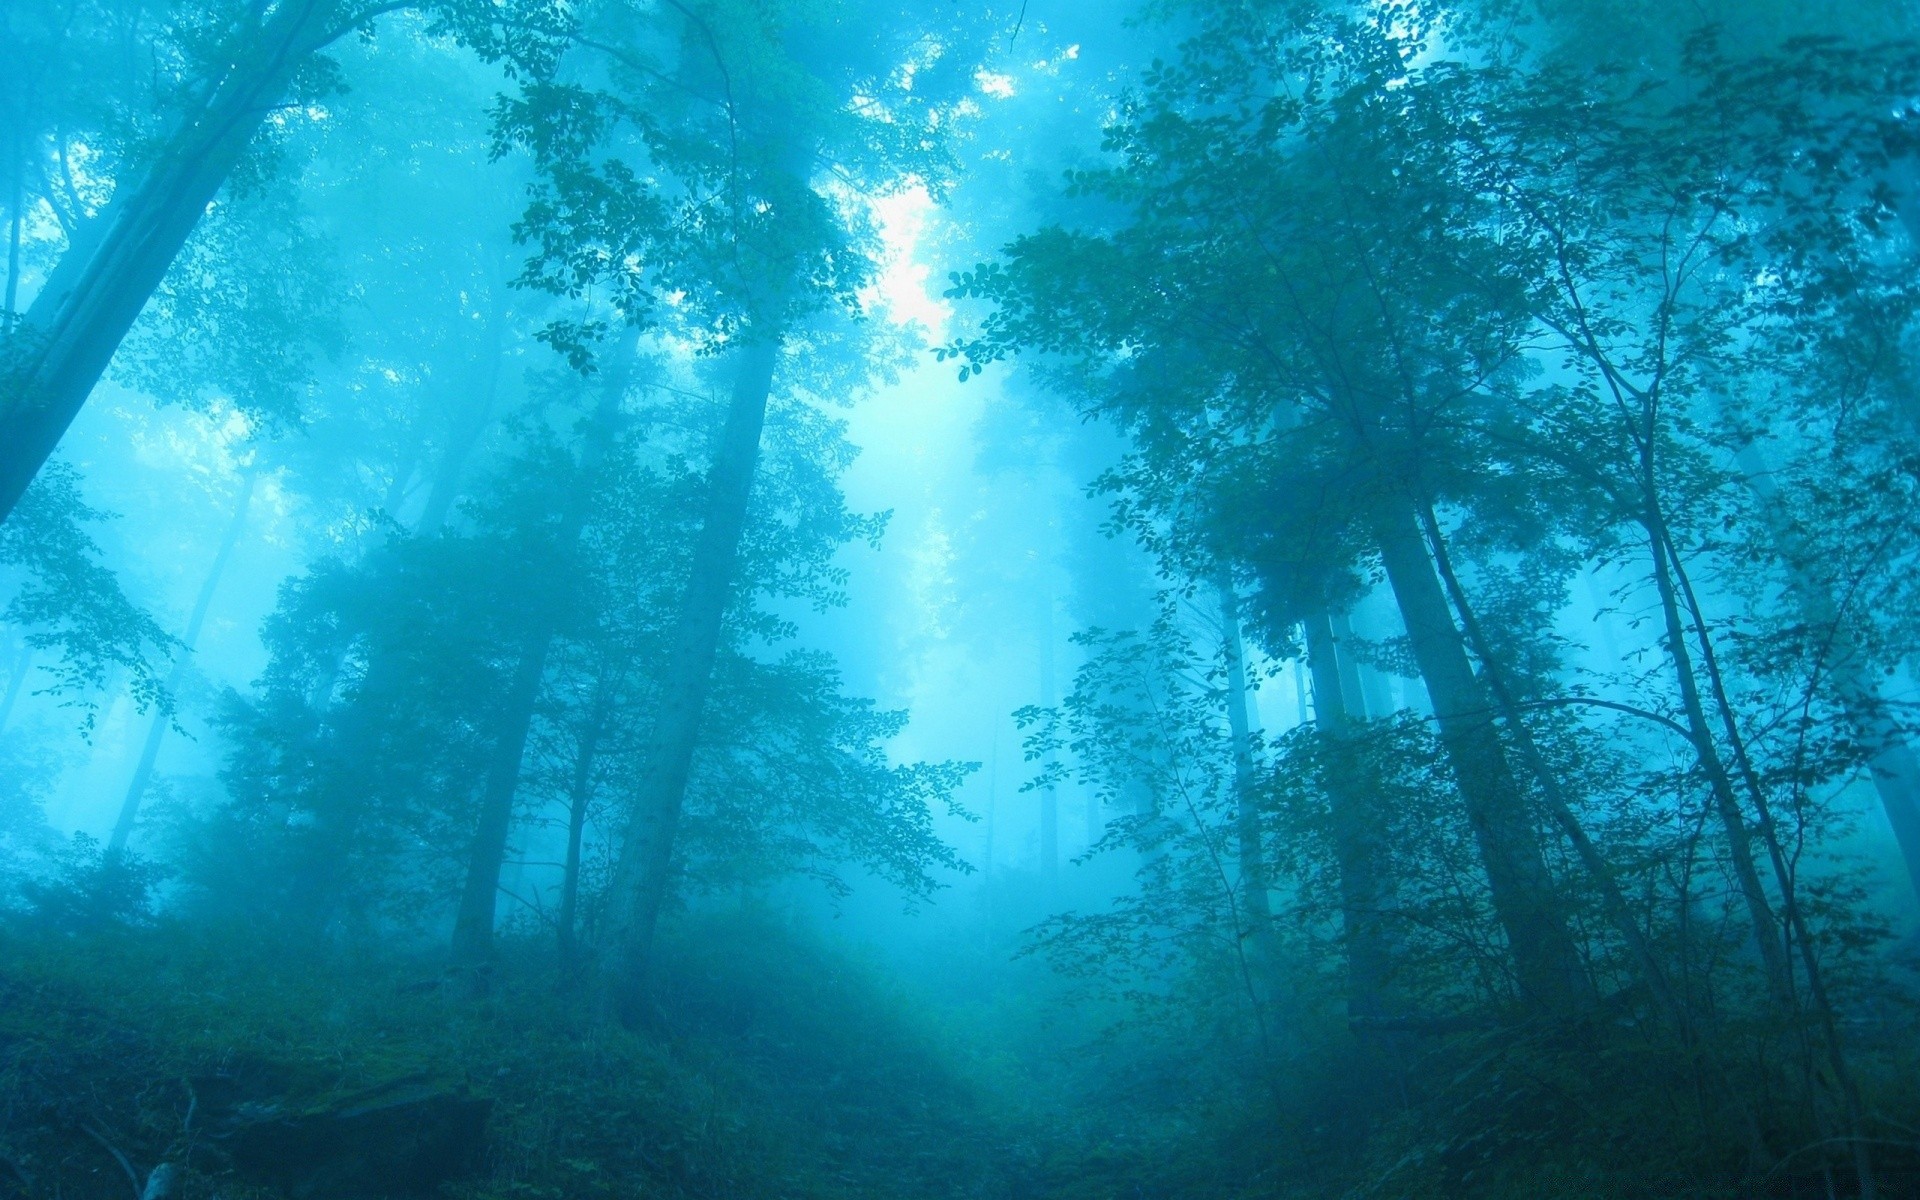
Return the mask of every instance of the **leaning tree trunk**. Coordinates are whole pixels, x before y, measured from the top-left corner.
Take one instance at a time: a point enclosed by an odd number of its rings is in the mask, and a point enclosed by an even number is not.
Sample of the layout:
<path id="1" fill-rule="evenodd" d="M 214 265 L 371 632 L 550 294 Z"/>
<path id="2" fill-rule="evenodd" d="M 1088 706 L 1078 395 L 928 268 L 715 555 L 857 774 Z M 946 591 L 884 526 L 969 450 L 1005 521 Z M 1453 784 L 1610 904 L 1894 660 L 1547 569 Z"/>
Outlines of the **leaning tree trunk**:
<path id="1" fill-rule="evenodd" d="M 39 294 L 8 337 L 10 361 L 0 385 L 0 522 L 5 520 L 79 412 L 121 342 L 250 143 L 261 122 L 286 93 L 298 68 L 339 33 L 339 0 L 287 0 L 235 48 L 227 75 L 216 81 L 172 133 L 145 177 L 116 197 L 106 210 L 80 228 Z"/>
<path id="2" fill-rule="evenodd" d="M 551 641 L 551 632 L 544 628 L 529 633 L 523 640 L 497 720 L 465 882 L 452 937 L 453 965 L 468 973 L 468 981 L 476 994 L 485 990 L 486 970 L 492 959 L 498 895 L 522 761 Z"/>
<path id="3" fill-rule="evenodd" d="M 1873 1200 L 1878 1192 L 1869 1150 L 1862 1098 L 1845 1052 L 1838 1016 L 1825 983 L 1825 972 L 1817 953 L 1814 937 L 1798 897 L 1794 871 L 1762 783 L 1739 725 L 1714 648 L 1706 615 L 1665 525 L 1659 521 L 1656 536 L 1680 594 L 1684 597 L 1700 650 L 1700 660 L 1732 757 L 1758 817 L 1757 830 L 1768 855 L 1781 897 L 1788 943 L 1798 952 L 1814 1016 L 1820 1025 L 1832 1080 L 1840 1094 L 1846 1126 L 1844 1139 L 1851 1153 L 1862 1200 Z M 1650 513 L 1658 520 L 1658 503 L 1650 503 Z"/>
<path id="4" fill-rule="evenodd" d="M 1707 780 L 1714 807 L 1728 845 L 1731 866 L 1748 913 L 1749 924 L 1770 992 L 1787 1013 L 1798 1007 L 1780 929 L 1756 866 L 1752 836 L 1710 729 L 1687 641 L 1661 523 L 1651 514 L 1643 521 L 1649 539 L 1655 585 L 1661 604 L 1667 648 L 1695 756 Z"/>
<path id="5" fill-rule="evenodd" d="M 1509 734 L 1541 792 L 1548 809 L 1600 893 L 1607 920 L 1627 946 L 1642 979 L 1661 1014 L 1673 1022 L 1683 1038 L 1692 1039 L 1689 1013 L 1671 986 L 1652 945 L 1628 901 L 1608 860 L 1583 826 L 1559 778 L 1524 721 L 1521 702 L 1506 675 L 1452 565 L 1447 543 L 1431 506 L 1423 506 L 1420 516 L 1439 572 L 1473 653 L 1482 662 L 1482 671 Z"/>
<path id="6" fill-rule="evenodd" d="M 244 529 L 255 485 L 255 473 L 249 469 L 243 477 L 240 492 L 212 564 L 198 592 L 182 637 L 178 653 L 166 684 L 167 694 L 175 694 L 183 680 L 188 658 L 194 651 L 215 593 Z M 158 709 L 153 713 L 145 742 L 107 846 L 107 856 L 117 858 L 123 853 L 135 826 L 142 801 L 154 769 L 158 753 L 171 719 L 170 713 Z"/>
<path id="7" fill-rule="evenodd" d="M 629 1021 L 638 1013 L 655 928 L 668 888 L 675 839 L 727 607 L 731 599 L 780 340 L 773 336 L 741 349 L 729 408 L 708 476 L 704 518 L 693 552 L 690 575 L 680 603 L 646 765 L 632 801 L 611 889 L 601 983 L 603 1004 Z"/>
<path id="8" fill-rule="evenodd" d="M 552 615 L 545 604 L 536 607 L 535 625 L 523 634 L 518 658 L 498 715 L 467 873 L 452 939 L 453 963 L 467 971 L 475 990 L 484 989 L 484 970 L 491 961 L 501 872 L 505 858 L 523 756 L 555 631 Z M 619 411 L 632 375 L 634 353 L 630 344 L 618 354 L 608 372 L 582 448 L 579 476 L 563 503 L 554 545 L 565 549 L 577 545 L 583 529 L 596 477 L 611 446 Z"/>
<path id="9" fill-rule="evenodd" d="M 1484 684 L 1474 673 L 1424 540 L 1408 511 L 1380 517 L 1374 528 L 1384 565 L 1435 711 L 1440 739 L 1453 770 L 1482 859 L 1496 916 L 1507 937 L 1520 990 L 1529 1003 L 1554 1012 L 1579 1007 L 1589 999 L 1590 989 L 1523 792 L 1509 766 L 1493 720 L 1493 706 Z"/>

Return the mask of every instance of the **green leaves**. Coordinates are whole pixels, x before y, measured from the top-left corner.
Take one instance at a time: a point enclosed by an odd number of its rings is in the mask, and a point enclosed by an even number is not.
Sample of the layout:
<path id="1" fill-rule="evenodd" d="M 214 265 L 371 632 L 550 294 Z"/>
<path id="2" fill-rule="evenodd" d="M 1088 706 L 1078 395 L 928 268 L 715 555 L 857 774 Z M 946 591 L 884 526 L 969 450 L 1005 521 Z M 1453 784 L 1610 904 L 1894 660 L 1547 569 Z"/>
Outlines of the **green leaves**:
<path id="1" fill-rule="evenodd" d="M 47 692 L 80 711 L 83 732 L 90 734 L 96 721 L 97 696 L 123 672 L 139 712 L 156 705 L 167 711 L 172 702 L 165 690 L 159 663 L 177 649 L 177 642 L 126 597 L 113 573 L 100 563 L 100 549 L 84 527 L 111 515 L 88 507 L 80 495 L 78 471 L 56 460 L 47 464 L 0 531 L 0 566 L 14 572 L 13 588 L 1 618 L 24 633 L 27 644 L 37 650 L 56 650 L 58 659 L 43 665 L 55 678 Z"/>

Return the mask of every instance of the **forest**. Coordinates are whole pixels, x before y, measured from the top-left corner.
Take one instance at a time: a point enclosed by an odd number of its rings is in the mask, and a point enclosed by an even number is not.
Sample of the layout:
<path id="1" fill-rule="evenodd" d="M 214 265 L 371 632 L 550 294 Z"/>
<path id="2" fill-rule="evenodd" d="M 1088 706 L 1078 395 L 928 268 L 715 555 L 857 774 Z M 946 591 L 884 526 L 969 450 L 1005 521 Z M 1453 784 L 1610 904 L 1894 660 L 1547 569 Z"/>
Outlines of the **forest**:
<path id="1" fill-rule="evenodd" d="M 1895 1200 L 1920 1194 L 1920 14 L 1900 0 L 0 0 L 0 1200 L 592 1200 Z"/>

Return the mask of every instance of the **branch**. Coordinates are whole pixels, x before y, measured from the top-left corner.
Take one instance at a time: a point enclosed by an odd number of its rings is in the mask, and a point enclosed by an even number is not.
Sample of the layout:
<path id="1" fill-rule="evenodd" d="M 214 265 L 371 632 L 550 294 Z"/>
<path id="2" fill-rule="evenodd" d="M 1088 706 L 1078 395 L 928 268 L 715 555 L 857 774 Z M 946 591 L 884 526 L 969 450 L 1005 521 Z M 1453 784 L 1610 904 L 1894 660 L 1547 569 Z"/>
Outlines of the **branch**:
<path id="1" fill-rule="evenodd" d="M 125 1155 L 108 1140 L 106 1136 L 91 1125 L 83 1123 L 80 1128 L 108 1151 L 123 1170 L 132 1188 L 136 1200 L 141 1200 L 144 1190 L 138 1175 Z"/>

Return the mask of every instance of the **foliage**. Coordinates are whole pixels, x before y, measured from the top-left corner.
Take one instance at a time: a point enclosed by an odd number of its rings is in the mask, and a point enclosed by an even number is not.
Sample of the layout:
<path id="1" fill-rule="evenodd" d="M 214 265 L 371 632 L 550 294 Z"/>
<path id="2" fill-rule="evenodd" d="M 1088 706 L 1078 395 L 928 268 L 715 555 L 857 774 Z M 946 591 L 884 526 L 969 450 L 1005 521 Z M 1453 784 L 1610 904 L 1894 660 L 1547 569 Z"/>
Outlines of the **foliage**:
<path id="1" fill-rule="evenodd" d="M 664 949 L 660 1005 L 672 1032 L 642 1036 L 597 1026 L 545 982 L 546 955 L 523 943 L 509 947 L 511 967 L 486 1005 L 472 1005 L 433 984 L 432 965 L 401 954 L 342 956 L 320 971 L 307 949 L 292 957 L 232 927 L 92 930 L 70 939 L 10 926 L 0 980 L 0 1153 L 39 1182 L 81 1195 L 101 1166 L 120 1172 L 83 1126 L 100 1131 L 143 1172 L 162 1160 L 182 1166 L 188 1195 L 245 1194 L 208 1129 L 238 1103 L 301 1112 L 397 1079 L 420 1079 L 493 1099 L 492 1145 L 484 1173 L 453 1188 L 469 1197 L 774 1195 L 804 1197 L 968 1196 L 1007 1186 L 1011 1133 L 996 1119 L 994 1099 L 941 1042 L 936 1028 L 907 1019 L 867 966 L 762 915 L 705 919 Z"/>
<path id="2" fill-rule="evenodd" d="M 1710 1190 L 1746 1129 L 1749 1171 L 1804 1172 L 1800 1144 L 1852 1147 L 1842 1173 L 1870 1173 L 1869 1115 L 1838 1025 L 1888 993 L 1875 914 L 1818 899 L 1858 888 L 1859 867 L 1837 853 L 1803 874 L 1800 855 L 1844 842 L 1849 808 L 1837 790 L 1905 729 L 1859 672 L 1906 629 L 1895 609 L 1854 603 L 1861 590 L 1895 585 L 1911 525 L 1890 461 L 1910 454 L 1911 432 L 1884 418 L 1911 371 L 1895 347 L 1912 318 L 1911 267 L 1884 179 L 1910 131 L 1875 98 L 1913 74 L 1910 44 L 1807 40 L 1735 56 L 1708 30 L 1689 41 L 1664 88 L 1591 63 L 1536 54 L 1465 10 L 1252 4 L 1182 11 L 1181 41 L 1114 110 L 1102 162 L 1064 181 L 1074 221 L 1018 236 L 996 260 L 954 275 L 949 297 L 981 304 L 977 325 L 941 349 L 966 379 L 1015 354 L 1131 446 L 1099 484 L 1175 588 L 1252 583 L 1258 635 L 1272 654 L 1351 655 L 1296 630 L 1348 611 L 1385 581 L 1416 655 L 1391 650 L 1371 661 L 1427 676 L 1439 738 L 1416 716 L 1353 724 L 1358 697 L 1321 694 L 1338 673 L 1313 666 L 1320 728 L 1264 748 L 1221 737 L 1222 707 L 1164 617 L 1151 635 L 1095 635 L 1090 663 L 1149 681 L 1084 685 L 1037 744 L 1119 779 L 1205 781 L 1184 842 L 1157 835 L 1158 805 L 1114 823 L 1142 859 L 1140 887 L 1105 914 L 1059 918 L 1048 930 L 1088 965 L 1150 981 L 1137 997 L 1183 1015 L 1200 1010 L 1179 988 L 1239 992 L 1217 957 L 1253 937 L 1237 916 L 1214 938 L 1182 938 L 1188 921 L 1233 903 L 1234 758 L 1254 755 L 1268 781 L 1262 859 L 1283 871 L 1279 902 L 1308 935 L 1290 972 L 1307 997 L 1344 972 L 1355 1050 L 1416 1123 L 1467 1112 L 1432 1138 L 1371 1113 L 1392 1169 L 1326 1186 L 1407 1187 L 1413 1166 L 1441 1187 L 1491 1187 L 1506 1164 L 1589 1188 L 1627 1111 L 1566 1108 L 1568 1074 L 1607 1061 L 1641 1109 L 1705 1088 L 1735 1107 L 1653 1152 Z M 1518 837 L 1539 839 L 1548 876 L 1525 909 L 1576 932 L 1583 975 L 1617 1032 L 1565 1011 L 1515 1017 L 1506 994 L 1524 928 L 1498 890 Z M 1604 572 L 1618 602 L 1655 613 L 1618 672 L 1594 667 L 1555 621 L 1579 573 Z M 1436 1073 L 1387 1065 L 1416 1039 L 1449 1035 L 1435 1056 L 1478 1046 Z M 1497 827 L 1483 792 L 1510 772 L 1525 795 L 1520 823 Z M 1881 498 L 1835 485 L 1855 453 Z M 1492 717 L 1500 740 L 1476 759 L 1464 728 Z M 1388 1018 L 1367 965 L 1381 953 L 1392 963 Z M 1801 491 L 1779 512 L 1768 456 Z M 1486 1094 L 1439 1098 L 1499 1063 Z M 1668 1073 L 1645 1045 L 1692 1055 L 1687 1072 Z M 1417 519 L 1420 555 L 1397 549 Z"/>
<path id="3" fill-rule="evenodd" d="M 77 832 L 70 842 L 50 856 L 50 872 L 44 879 L 30 879 L 20 885 L 26 919 L 65 934 L 77 934 L 115 925 L 146 923 L 152 919 L 152 892 L 169 872 L 162 866 L 127 854 L 109 855 L 97 840 Z"/>
<path id="4" fill-rule="evenodd" d="M 83 526 L 110 516 L 87 505 L 81 497 L 78 472 L 61 462 L 45 469 L 0 531 L 0 567 L 9 568 L 15 579 L 3 616 L 7 624 L 23 631 L 25 644 L 35 650 L 58 650 L 60 658 L 44 667 L 54 675 L 49 691 L 80 711 L 83 732 L 91 732 L 97 715 L 95 697 L 122 674 L 139 710 L 172 705 L 153 659 L 172 653 L 176 642 L 126 597 L 114 575 L 101 564 L 99 547 Z"/>
<path id="5" fill-rule="evenodd" d="M 413 1075 L 496 1101 L 491 1161 L 462 1195 L 1255 1197 L 1903 1194 L 1920 1175 L 1908 873 L 1920 888 L 1915 353 L 1919 51 L 1889 2 L 1832 18 L 1771 3 L 1670 12 L 1573 0 L 1147 2 L 1138 20 L 901 0 L 440 0 L 391 8 L 318 0 L 326 26 L 173 264 L 111 366 L 123 389 L 235 417 L 272 489 L 273 608 L 255 680 L 226 690 L 199 754 L 221 766 L 141 857 L 54 832 L 90 804 L 0 715 L 0 1173 L 33 1194 L 88 1195 L 121 1154 L 185 1166 L 188 1196 L 242 1194 L 206 1127 L 199 1082 L 304 1113 Z M 972 187 L 945 245 L 1013 239 L 950 281 L 959 321 L 934 353 L 964 380 L 1029 367 L 980 430 L 976 482 L 1018 508 L 1049 472 L 1076 473 L 1134 546 L 965 567 L 1023 605 L 970 596 L 978 625 L 1084 622 L 1070 694 L 1019 710 L 1034 798 L 1081 788 L 1093 826 L 1078 874 L 987 859 L 977 892 L 941 891 L 971 868 L 944 839 L 975 764 L 896 758 L 909 715 L 858 696 L 805 617 L 848 603 L 848 548 L 879 544 L 890 514 L 854 512 L 841 487 L 856 454 L 842 407 L 912 367 L 911 334 L 870 319 L 896 271 L 882 218 Z M 254 53 L 286 6 L 26 0 L 0 16 L 21 68 L 0 86 L 0 196 L 10 257 L 0 353 L 24 362 L 23 308 Z M 75 469 L 55 463 L 0 529 L 11 687 L 35 669 L 84 714 L 118 687 L 174 718 L 153 664 L 178 648 L 114 583 Z M 647 993 L 615 1021 L 583 981 L 632 949 L 621 873 L 669 837 L 667 921 Z M 882 969 L 759 913 L 769 903 L 836 918 L 905 905 L 925 942 Z M 702 699 L 690 780 L 654 791 L 690 694 Z M 742 347 L 773 363 L 756 456 L 725 443 L 759 394 Z M 701 521 L 734 498 L 747 518 L 722 556 Z M 1246 680 L 1299 687 L 1263 731 Z M 158 456 L 107 442 L 106 472 Z"/>

